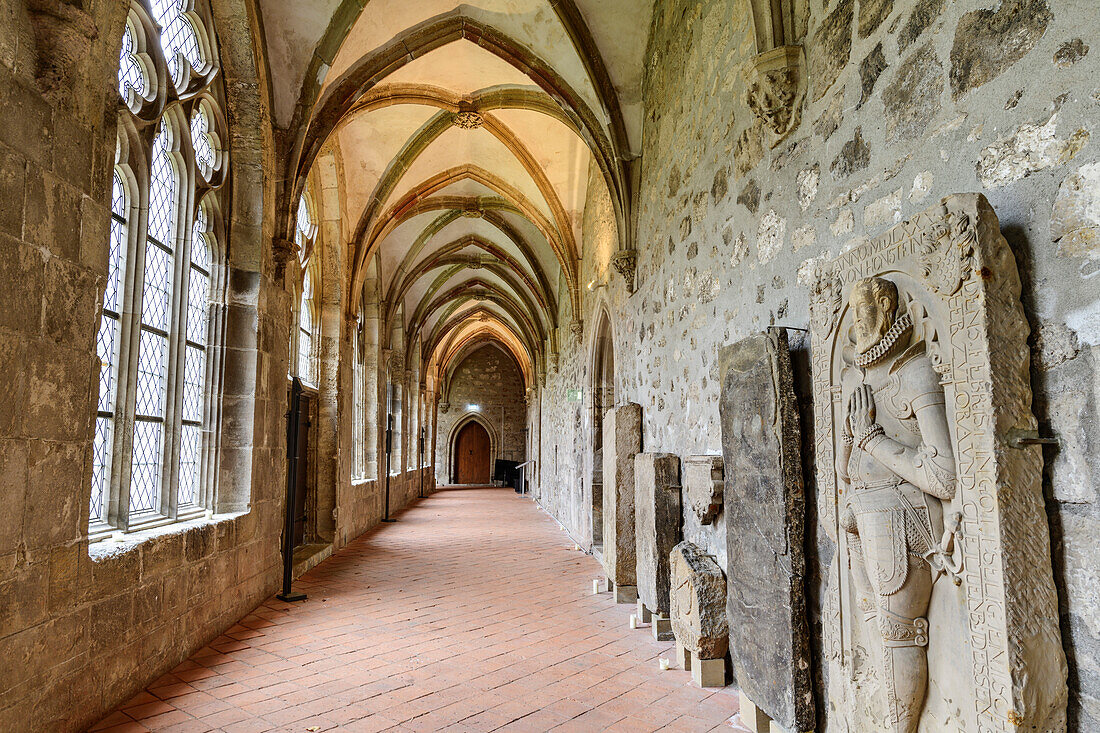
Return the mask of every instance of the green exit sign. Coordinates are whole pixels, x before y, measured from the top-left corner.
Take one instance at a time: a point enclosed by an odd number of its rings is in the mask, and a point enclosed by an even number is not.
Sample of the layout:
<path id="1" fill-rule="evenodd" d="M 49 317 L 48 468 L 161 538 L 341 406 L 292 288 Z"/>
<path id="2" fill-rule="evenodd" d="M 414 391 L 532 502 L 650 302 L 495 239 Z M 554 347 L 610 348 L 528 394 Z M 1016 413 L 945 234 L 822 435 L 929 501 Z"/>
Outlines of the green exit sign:
<path id="1" fill-rule="evenodd" d="M 582 401 L 582 397 L 583 389 L 567 389 L 567 401 L 576 403 Z"/>

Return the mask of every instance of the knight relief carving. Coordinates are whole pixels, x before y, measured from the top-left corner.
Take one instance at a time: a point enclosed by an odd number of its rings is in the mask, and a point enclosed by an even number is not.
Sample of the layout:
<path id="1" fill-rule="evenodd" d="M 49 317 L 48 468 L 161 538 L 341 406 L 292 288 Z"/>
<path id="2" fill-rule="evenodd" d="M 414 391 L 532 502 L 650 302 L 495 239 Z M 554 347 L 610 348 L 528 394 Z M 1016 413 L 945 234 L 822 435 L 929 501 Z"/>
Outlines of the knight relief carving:
<path id="1" fill-rule="evenodd" d="M 1019 300 L 1020 285 L 1014 262 L 989 203 L 979 195 L 957 195 L 824 266 L 810 290 L 819 519 L 837 545 L 825 597 L 824 629 L 830 705 L 839 730 L 892 732 L 1066 730 L 1066 664 L 1060 640 L 1047 525 L 1040 486 L 1041 452 L 1009 444 L 1011 431 L 1035 427 L 1028 376 L 1027 326 Z"/>

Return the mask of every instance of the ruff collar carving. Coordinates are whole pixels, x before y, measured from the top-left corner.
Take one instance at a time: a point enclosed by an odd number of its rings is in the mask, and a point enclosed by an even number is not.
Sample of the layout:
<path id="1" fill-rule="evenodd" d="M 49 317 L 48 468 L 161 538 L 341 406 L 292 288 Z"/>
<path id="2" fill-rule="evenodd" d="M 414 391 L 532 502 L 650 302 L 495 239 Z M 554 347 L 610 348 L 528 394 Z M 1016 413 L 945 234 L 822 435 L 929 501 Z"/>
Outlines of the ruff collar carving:
<path id="1" fill-rule="evenodd" d="M 897 318 L 892 326 L 883 336 L 878 343 L 867 351 L 856 356 L 855 363 L 858 367 L 865 368 L 875 364 L 891 352 L 900 338 L 910 332 L 912 328 L 912 318 L 908 312 Z"/>

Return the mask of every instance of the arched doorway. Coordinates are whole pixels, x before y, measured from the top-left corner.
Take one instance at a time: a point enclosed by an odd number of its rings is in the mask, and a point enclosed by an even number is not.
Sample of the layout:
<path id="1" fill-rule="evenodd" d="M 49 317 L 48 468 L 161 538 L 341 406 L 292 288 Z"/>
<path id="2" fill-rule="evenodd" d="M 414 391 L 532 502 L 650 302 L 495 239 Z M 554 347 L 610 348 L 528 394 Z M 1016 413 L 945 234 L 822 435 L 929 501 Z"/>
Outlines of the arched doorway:
<path id="1" fill-rule="evenodd" d="M 490 480 L 490 459 L 491 443 L 489 434 L 482 425 L 475 421 L 471 421 L 461 428 L 455 439 L 454 455 L 454 475 L 456 484 L 488 484 Z"/>
<path id="2" fill-rule="evenodd" d="M 591 429 L 591 516 L 593 549 L 601 552 L 603 543 L 603 416 L 615 403 L 614 370 L 614 348 L 610 322 L 606 310 L 601 310 L 594 338 L 590 387 L 592 424 Z"/>

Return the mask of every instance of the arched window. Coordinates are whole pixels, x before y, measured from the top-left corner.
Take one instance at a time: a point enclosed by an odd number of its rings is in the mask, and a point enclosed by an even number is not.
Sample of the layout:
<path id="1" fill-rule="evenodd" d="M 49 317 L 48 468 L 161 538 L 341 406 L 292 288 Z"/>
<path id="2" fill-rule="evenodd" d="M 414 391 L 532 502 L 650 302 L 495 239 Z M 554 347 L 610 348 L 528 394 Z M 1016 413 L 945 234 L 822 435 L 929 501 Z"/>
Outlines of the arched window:
<path id="1" fill-rule="evenodd" d="M 125 106 L 119 125 L 121 141 L 113 184 L 109 265 L 97 346 L 101 362 L 97 410 L 90 509 L 90 537 L 97 538 L 112 529 L 133 530 L 202 515 L 212 493 L 203 486 L 204 422 L 212 396 L 207 393 L 209 312 L 218 250 L 212 210 L 217 207 L 229 166 L 221 141 L 226 138 L 218 101 L 225 96 L 216 72 L 215 37 L 205 0 L 150 0 L 149 6 L 134 1 L 123 33 L 117 83 Z M 137 131 L 155 124 L 156 133 L 150 142 Z"/>
<path id="2" fill-rule="evenodd" d="M 308 192 L 300 199 L 297 214 L 296 242 L 300 254 L 303 258 L 301 265 L 301 285 L 297 304 L 298 316 L 298 328 L 292 335 L 291 353 L 296 354 L 297 376 L 305 382 L 315 384 L 317 379 L 316 306 L 315 263 L 316 259 L 313 255 L 313 246 L 317 228 L 309 203 Z"/>
<path id="3" fill-rule="evenodd" d="M 352 478 L 364 478 L 366 470 L 365 464 L 364 435 L 365 428 L 364 421 L 365 415 L 364 392 L 364 351 L 363 314 L 360 312 L 353 335 L 352 368 L 352 449 L 353 455 Z"/>

